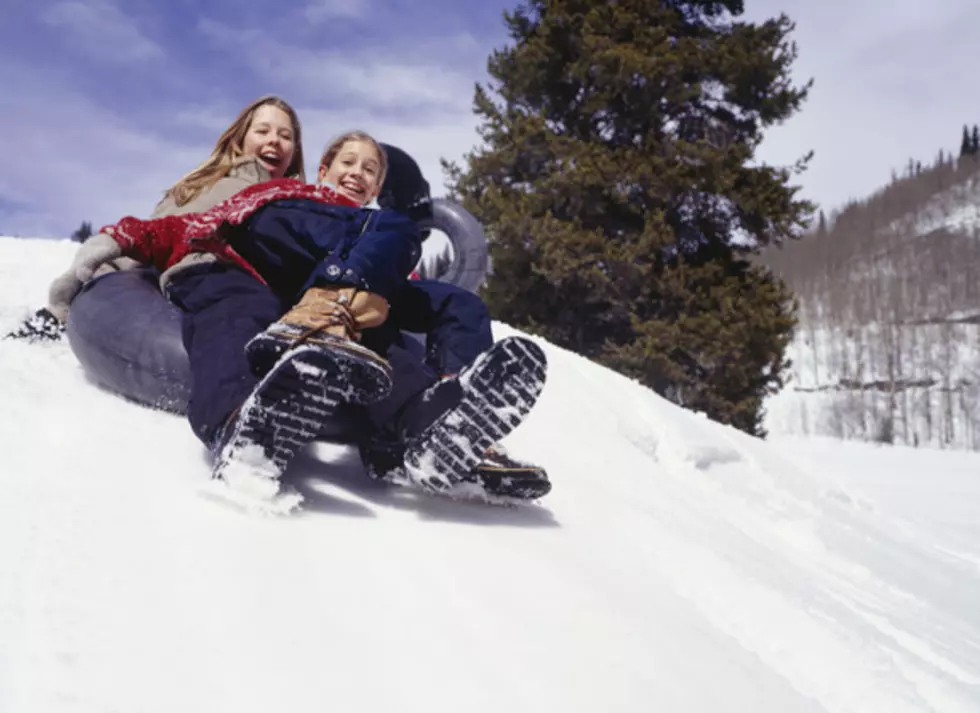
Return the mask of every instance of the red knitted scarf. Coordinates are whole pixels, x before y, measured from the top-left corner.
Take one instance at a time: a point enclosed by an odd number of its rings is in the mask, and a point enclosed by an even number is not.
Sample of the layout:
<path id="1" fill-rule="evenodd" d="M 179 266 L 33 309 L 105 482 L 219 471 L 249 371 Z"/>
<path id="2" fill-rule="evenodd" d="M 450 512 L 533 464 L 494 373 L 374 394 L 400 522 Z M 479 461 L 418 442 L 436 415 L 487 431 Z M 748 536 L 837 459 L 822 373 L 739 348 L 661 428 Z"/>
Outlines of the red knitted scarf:
<path id="1" fill-rule="evenodd" d="M 185 245 L 193 241 L 212 243 L 219 237 L 218 229 L 224 224 L 239 225 L 261 207 L 272 201 L 284 199 L 308 199 L 324 203 L 358 207 L 357 203 L 342 195 L 329 186 L 306 184 L 296 179 L 282 177 L 248 187 L 204 212 L 170 216 L 145 220 L 127 216 L 115 224 L 105 226 L 99 231 L 114 238 L 124 250 L 151 241 L 154 245 L 154 252 L 165 245 L 172 250 L 176 246 Z"/>

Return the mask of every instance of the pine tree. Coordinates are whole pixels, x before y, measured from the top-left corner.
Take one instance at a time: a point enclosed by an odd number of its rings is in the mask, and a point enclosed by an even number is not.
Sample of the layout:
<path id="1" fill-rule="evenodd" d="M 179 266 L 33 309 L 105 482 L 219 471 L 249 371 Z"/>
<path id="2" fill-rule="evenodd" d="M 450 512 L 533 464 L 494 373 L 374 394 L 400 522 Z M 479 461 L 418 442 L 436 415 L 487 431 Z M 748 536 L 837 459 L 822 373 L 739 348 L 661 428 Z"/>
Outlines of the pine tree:
<path id="1" fill-rule="evenodd" d="M 485 145 L 467 156 L 467 170 L 445 163 L 451 194 L 488 227 L 494 269 L 483 292 L 494 316 L 622 371 L 676 401 L 754 434 L 761 434 L 760 407 L 763 397 L 780 386 L 786 363 L 783 355 L 795 322 L 795 305 L 784 283 L 746 259 L 763 247 L 801 236 L 810 224 L 813 206 L 798 196 L 791 177 L 805 168 L 810 154 L 788 168 L 755 165 L 752 160 L 764 129 L 794 114 L 811 86 L 793 87 L 789 73 L 797 51 L 789 36 L 794 26 L 785 15 L 759 24 L 735 20 L 744 11 L 741 0 L 624 0 L 612 4 L 585 0 L 530 0 L 504 16 L 513 45 L 492 53 L 487 67 L 495 83 L 476 87 L 475 104 Z"/>
<path id="2" fill-rule="evenodd" d="M 88 221 L 83 221 L 78 229 L 73 232 L 71 236 L 71 240 L 82 243 L 89 239 L 94 233 L 91 223 Z"/>
<path id="3" fill-rule="evenodd" d="M 970 154 L 976 156 L 980 151 L 980 128 L 975 123 L 972 130 L 972 135 L 970 143 Z"/>
<path id="4" fill-rule="evenodd" d="M 974 152 L 973 149 L 971 138 L 968 126 L 964 124 L 963 128 L 963 132 L 961 141 L 960 154 L 959 154 L 961 158 Z"/>
<path id="5" fill-rule="evenodd" d="M 436 254 L 434 258 L 430 260 L 423 260 L 419 265 L 418 270 L 419 276 L 423 279 L 437 279 L 442 275 L 446 273 L 452 263 L 452 253 L 451 248 L 448 244 L 440 253 Z"/>
<path id="6" fill-rule="evenodd" d="M 823 237 L 827 235 L 828 231 L 827 222 L 825 214 L 822 208 L 819 212 L 818 217 L 817 236 Z"/>

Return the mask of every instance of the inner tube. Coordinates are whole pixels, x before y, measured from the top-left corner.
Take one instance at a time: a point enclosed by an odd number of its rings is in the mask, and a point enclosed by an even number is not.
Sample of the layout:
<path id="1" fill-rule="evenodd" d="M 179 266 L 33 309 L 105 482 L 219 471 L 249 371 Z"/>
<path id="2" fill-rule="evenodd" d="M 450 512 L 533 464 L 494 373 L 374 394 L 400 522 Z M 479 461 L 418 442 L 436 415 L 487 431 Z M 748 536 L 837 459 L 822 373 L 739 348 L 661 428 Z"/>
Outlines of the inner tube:
<path id="1" fill-rule="evenodd" d="M 434 229 L 439 230 L 446 234 L 452 245 L 452 260 L 445 272 L 437 278 L 475 293 L 486 279 L 488 268 L 488 242 L 482 227 L 474 216 L 457 203 L 441 198 L 432 199 L 431 215 L 422 218 L 417 222 L 422 230 Z"/>
<path id="2" fill-rule="evenodd" d="M 119 394 L 155 408 L 181 413 L 185 412 L 189 395 L 190 369 L 182 338 L 182 313 L 162 296 L 158 280 L 160 274 L 150 267 L 109 273 L 90 281 L 72 301 L 66 326 L 69 345 L 88 376 L 98 383 Z"/>
<path id="3" fill-rule="evenodd" d="M 150 267 L 107 273 L 90 281 L 72 301 L 66 326 L 68 343 L 87 376 L 106 389 L 143 405 L 180 414 L 185 413 L 190 393 L 190 368 L 182 337 L 182 313 L 161 295 L 158 281 L 159 273 Z M 486 276 L 478 268 L 487 264 L 487 240 L 477 221 L 460 206 L 438 199 L 434 202 L 432 226 L 446 233 L 454 248 L 454 263 L 441 279 L 469 290 L 475 290 Z M 347 418 L 339 418 L 336 423 L 325 424 L 321 438 L 343 442 L 350 436 Z"/>

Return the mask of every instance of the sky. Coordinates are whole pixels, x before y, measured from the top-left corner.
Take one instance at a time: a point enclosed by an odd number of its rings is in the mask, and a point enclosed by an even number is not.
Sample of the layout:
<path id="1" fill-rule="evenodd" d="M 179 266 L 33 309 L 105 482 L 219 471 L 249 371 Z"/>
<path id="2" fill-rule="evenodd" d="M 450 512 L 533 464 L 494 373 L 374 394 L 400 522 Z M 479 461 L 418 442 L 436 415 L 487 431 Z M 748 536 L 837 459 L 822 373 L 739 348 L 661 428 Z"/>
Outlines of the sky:
<path id="1" fill-rule="evenodd" d="M 85 219 L 99 227 L 127 215 L 146 216 L 167 187 L 206 157 L 216 138 L 246 103 L 267 92 L 282 95 L 300 111 L 310 177 L 323 144 L 350 128 L 363 128 L 415 155 L 437 196 L 444 192 L 440 157 L 458 161 L 480 142 L 472 102 L 475 83 L 485 83 L 488 54 L 508 43 L 502 16 L 517 0 L 428 0 L 424 5 L 406 0 L 296 0 L 271 3 L 219 0 L 203 4 L 189 0 L 5 0 L 0 29 L 0 112 L 5 154 L 0 175 L 0 234 L 65 238 Z M 911 156 L 928 161 L 942 148 L 957 149 L 962 124 L 980 122 L 968 72 L 980 62 L 980 46 L 970 34 L 980 20 L 980 4 L 972 0 L 896 0 L 885 10 L 874 0 L 746 0 L 746 17 L 755 21 L 784 12 L 796 21 L 800 55 L 794 73 L 799 84 L 813 77 L 816 83 L 800 114 L 770 132 L 757 157 L 764 162 L 787 166 L 811 149 L 816 155 L 808 171 L 797 179 L 807 197 L 829 208 L 874 190 Z"/>

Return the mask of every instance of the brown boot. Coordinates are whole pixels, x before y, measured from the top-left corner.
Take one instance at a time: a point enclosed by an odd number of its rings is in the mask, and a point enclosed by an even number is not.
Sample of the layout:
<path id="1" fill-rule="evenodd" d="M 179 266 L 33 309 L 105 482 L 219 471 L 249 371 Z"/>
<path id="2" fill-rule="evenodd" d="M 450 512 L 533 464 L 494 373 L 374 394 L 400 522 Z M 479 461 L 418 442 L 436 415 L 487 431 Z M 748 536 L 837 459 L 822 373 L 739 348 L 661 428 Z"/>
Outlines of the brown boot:
<path id="1" fill-rule="evenodd" d="M 349 287 L 315 287 L 309 289 L 292 309 L 247 344 L 246 351 L 254 373 L 263 375 L 292 348 L 301 344 L 317 346 L 330 352 L 341 364 L 348 376 L 351 388 L 351 403 L 370 403 L 384 397 L 391 389 L 391 369 L 387 360 L 358 343 L 363 329 L 379 326 L 388 316 L 389 307 L 385 299 L 379 295 Z"/>
<path id="2" fill-rule="evenodd" d="M 383 297 L 351 287 L 337 288 L 314 287 L 308 290 L 299 302 L 275 324 L 289 325 L 290 333 L 296 334 L 299 343 L 325 335 L 341 339 L 359 340 L 361 329 L 378 326 L 386 320 L 390 308 Z"/>

